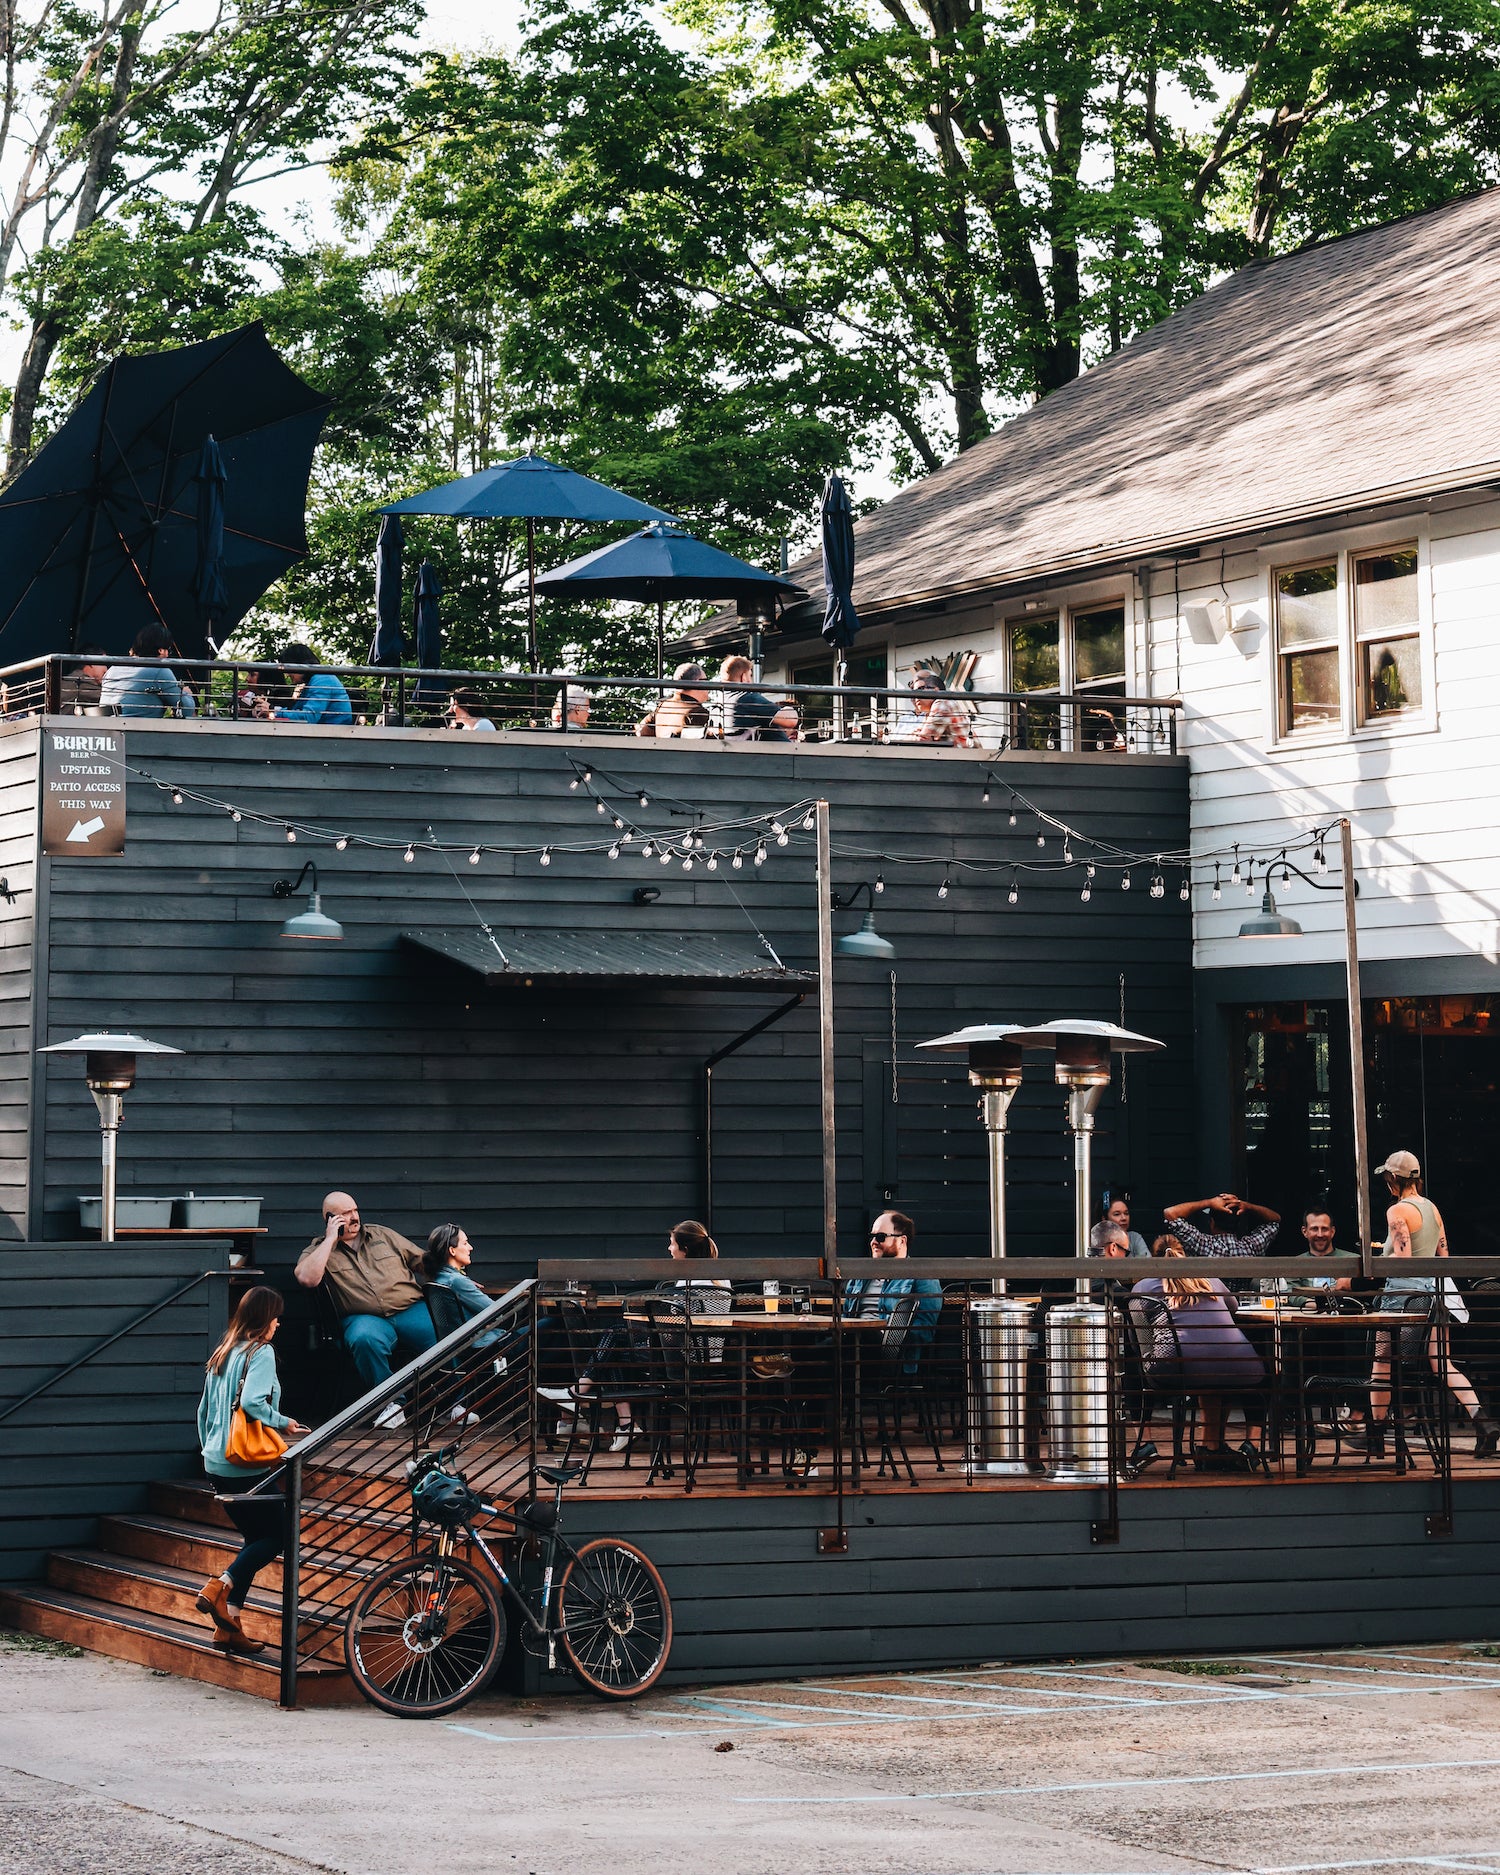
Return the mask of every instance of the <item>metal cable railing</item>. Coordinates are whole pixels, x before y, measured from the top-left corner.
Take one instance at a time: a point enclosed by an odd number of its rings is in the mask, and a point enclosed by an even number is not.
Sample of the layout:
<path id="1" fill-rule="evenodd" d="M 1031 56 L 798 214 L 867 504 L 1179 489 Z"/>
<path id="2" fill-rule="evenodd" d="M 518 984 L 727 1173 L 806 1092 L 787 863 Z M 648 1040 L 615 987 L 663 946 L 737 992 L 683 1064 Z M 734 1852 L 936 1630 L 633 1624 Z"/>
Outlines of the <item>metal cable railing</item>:
<path id="1" fill-rule="evenodd" d="M 459 726 L 453 710 L 456 698 L 467 716 L 502 730 L 567 732 L 588 740 L 633 734 L 663 700 L 671 701 L 660 735 L 676 740 L 754 739 L 760 732 L 736 727 L 735 697 L 762 691 L 797 715 L 793 740 L 853 742 L 967 743 L 991 751 L 1176 754 L 1181 700 L 1090 691 L 1071 694 L 968 689 L 936 693 L 944 709 L 931 729 L 907 687 L 838 686 L 779 682 L 730 684 L 711 679 L 692 683 L 693 702 L 679 704 L 677 680 L 552 672 L 475 671 L 341 664 L 302 667 L 259 661 L 53 656 L 0 669 L 0 718 L 111 712 L 101 697 L 109 672 L 169 669 L 180 682 L 180 697 L 129 702 L 125 713 L 229 722 L 275 719 L 275 711 L 300 708 L 301 685 L 318 674 L 336 678 L 348 697 L 352 726 L 430 729 Z"/>

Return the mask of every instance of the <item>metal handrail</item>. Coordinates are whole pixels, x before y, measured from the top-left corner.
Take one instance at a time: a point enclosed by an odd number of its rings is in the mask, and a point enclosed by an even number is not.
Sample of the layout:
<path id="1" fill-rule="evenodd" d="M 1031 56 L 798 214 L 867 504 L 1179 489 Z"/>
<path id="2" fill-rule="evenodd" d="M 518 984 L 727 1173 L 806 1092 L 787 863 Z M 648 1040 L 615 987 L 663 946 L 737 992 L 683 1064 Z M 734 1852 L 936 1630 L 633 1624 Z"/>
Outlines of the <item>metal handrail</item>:
<path id="1" fill-rule="evenodd" d="M 0 1424 L 5 1421 L 96 1358 L 107 1349 L 183 1297 L 204 1281 L 216 1277 L 226 1277 L 237 1272 L 217 1269 L 201 1271 L 187 1283 L 106 1338 L 80 1357 L 50 1377 L 20 1399 L 0 1410 Z"/>

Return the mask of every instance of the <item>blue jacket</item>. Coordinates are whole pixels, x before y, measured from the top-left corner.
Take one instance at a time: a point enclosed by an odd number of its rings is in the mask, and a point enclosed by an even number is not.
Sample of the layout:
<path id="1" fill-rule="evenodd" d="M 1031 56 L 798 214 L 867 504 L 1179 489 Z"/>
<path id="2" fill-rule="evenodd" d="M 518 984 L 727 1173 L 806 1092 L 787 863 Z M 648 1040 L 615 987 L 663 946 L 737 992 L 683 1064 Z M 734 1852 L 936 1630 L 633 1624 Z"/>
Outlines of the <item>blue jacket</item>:
<path id="1" fill-rule="evenodd" d="M 248 1357 L 249 1366 L 240 1403 L 247 1416 L 283 1433 L 290 1422 L 279 1409 L 280 1391 L 274 1354 L 269 1344 L 262 1344 L 249 1351 L 242 1345 L 232 1351 L 221 1374 L 207 1373 L 198 1414 L 198 1429 L 204 1468 L 212 1477 L 250 1481 L 265 1474 L 229 1462 L 224 1455 L 241 1375 Z"/>
<path id="2" fill-rule="evenodd" d="M 327 672 L 318 672 L 309 678 L 302 689 L 297 703 L 293 706 L 275 709 L 274 715 L 279 719 L 318 723 L 351 724 L 354 717 L 347 690 L 338 678 Z"/>
<path id="3" fill-rule="evenodd" d="M 184 687 L 168 665 L 110 666 L 101 687 L 100 707 L 114 710 L 124 717 L 161 718 L 180 710 L 184 716 L 194 716 L 196 707 L 192 692 Z"/>
<path id="4" fill-rule="evenodd" d="M 450 1264 L 432 1278 L 429 1286 L 440 1286 L 454 1294 L 467 1319 L 472 1319 L 489 1307 L 493 1299 L 464 1272 Z M 506 1329 L 494 1328 L 477 1337 L 473 1345 L 479 1349 L 489 1348 L 506 1337 Z"/>
<path id="5" fill-rule="evenodd" d="M 917 1372 L 921 1349 L 933 1339 L 942 1304 L 942 1286 L 937 1280 L 894 1276 L 884 1279 L 879 1298 L 880 1313 L 887 1318 L 891 1318 L 905 1298 L 914 1292 L 919 1299 L 902 1345 L 904 1374 Z M 853 1279 L 843 1287 L 843 1312 L 845 1316 L 857 1314 L 869 1283 L 864 1279 Z"/>

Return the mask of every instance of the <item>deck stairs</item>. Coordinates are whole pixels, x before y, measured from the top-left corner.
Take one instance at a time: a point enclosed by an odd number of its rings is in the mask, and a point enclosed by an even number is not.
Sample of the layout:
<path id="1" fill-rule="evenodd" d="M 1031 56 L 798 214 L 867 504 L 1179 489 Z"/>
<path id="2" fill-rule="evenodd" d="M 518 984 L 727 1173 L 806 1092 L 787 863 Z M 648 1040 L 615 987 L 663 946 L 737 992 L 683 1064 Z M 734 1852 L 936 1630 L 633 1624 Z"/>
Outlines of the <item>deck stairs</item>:
<path id="1" fill-rule="evenodd" d="M 239 1546 L 239 1538 L 205 1482 L 178 1479 L 150 1485 L 145 1511 L 100 1517 L 94 1545 L 51 1552 L 43 1582 L 0 1587 L 0 1624 L 178 1675 L 275 1700 L 279 1691 L 281 1582 L 280 1564 L 262 1571 L 246 1605 L 243 1625 L 250 1637 L 268 1642 L 265 1653 L 252 1657 L 230 1655 L 211 1644 L 212 1625 L 193 1605 L 205 1578 L 225 1568 Z M 299 1705 L 353 1704 L 359 1701 L 336 1642 L 299 1666 Z M 304 1500 L 304 1531 L 314 1536 L 319 1526 L 315 1476 Z M 318 1592 L 328 1578 L 305 1574 L 303 1609 L 315 1618 Z M 393 1523 L 390 1550 L 394 1555 L 405 1531 Z"/>

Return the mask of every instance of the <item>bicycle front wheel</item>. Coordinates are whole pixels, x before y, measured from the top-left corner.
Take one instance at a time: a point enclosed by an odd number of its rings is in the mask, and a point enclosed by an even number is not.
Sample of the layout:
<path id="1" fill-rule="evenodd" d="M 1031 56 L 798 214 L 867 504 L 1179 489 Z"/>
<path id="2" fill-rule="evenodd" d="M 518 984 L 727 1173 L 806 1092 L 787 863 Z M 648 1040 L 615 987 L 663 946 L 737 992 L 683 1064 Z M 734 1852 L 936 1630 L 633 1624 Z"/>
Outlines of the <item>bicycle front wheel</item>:
<path id="1" fill-rule="evenodd" d="M 616 1539 L 596 1539 L 585 1544 L 565 1569 L 557 1592 L 561 1638 L 572 1672 L 584 1687 L 606 1698 L 628 1699 L 646 1692 L 661 1675 L 669 1655 L 673 1632 L 670 1600 L 660 1574 L 647 1556 L 633 1545 Z"/>
<path id="2" fill-rule="evenodd" d="M 432 1718 L 454 1711 L 476 1696 L 491 1677 L 503 1652 L 507 1628 L 498 1590 L 487 1575 L 461 1559 L 430 1554 L 392 1564 L 371 1578 L 351 1608 L 346 1623 L 346 1657 L 351 1677 L 364 1697 L 380 1709 L 404 1718 Z"/>

